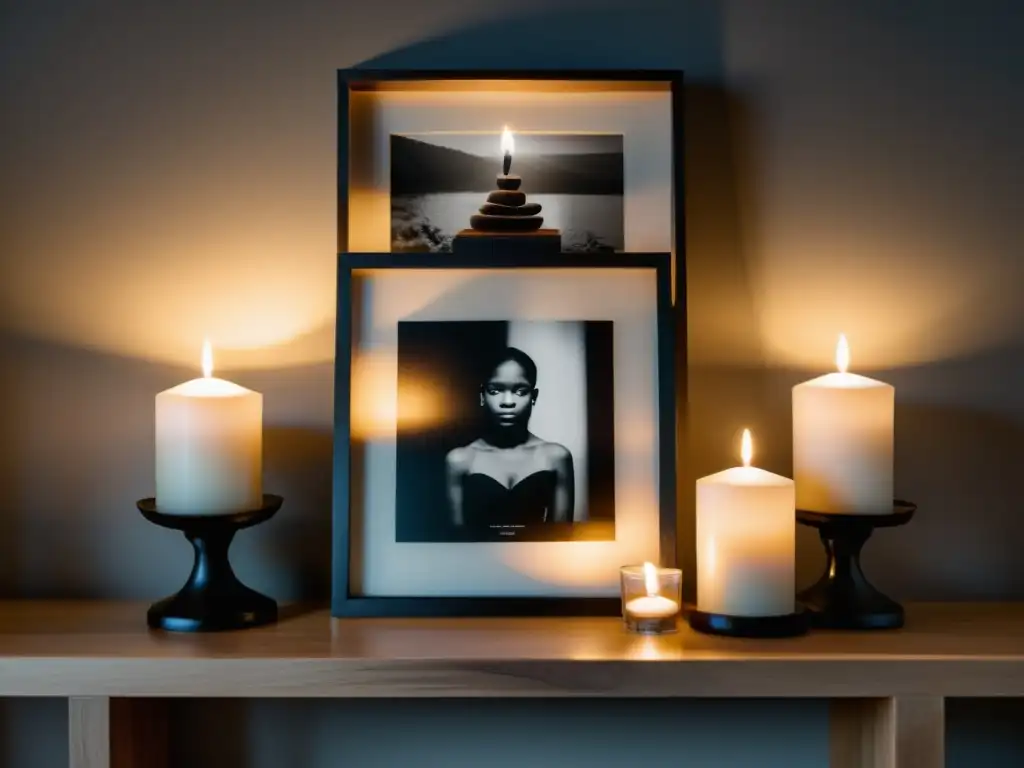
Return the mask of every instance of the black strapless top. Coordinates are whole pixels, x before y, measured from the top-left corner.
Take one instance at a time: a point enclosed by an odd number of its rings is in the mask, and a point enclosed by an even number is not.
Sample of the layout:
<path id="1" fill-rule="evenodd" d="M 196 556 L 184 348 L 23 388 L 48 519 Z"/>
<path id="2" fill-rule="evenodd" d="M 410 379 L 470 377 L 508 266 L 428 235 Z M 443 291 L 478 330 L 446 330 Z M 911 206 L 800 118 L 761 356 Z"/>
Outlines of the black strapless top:
<path id="1" fill-rule="evenodd" d="M 551 515 L 549 509 L 554 496 L 556 477 L 555 470 L 540 470 L 526 476 L 509 488 L 491 476 L 480 473 L 468 473 L 463 480 L 463 515 L 466 525 L 473 528 L 485 528 L 495 525 L 521 525 L 542 523 L 550 520 Z"/>

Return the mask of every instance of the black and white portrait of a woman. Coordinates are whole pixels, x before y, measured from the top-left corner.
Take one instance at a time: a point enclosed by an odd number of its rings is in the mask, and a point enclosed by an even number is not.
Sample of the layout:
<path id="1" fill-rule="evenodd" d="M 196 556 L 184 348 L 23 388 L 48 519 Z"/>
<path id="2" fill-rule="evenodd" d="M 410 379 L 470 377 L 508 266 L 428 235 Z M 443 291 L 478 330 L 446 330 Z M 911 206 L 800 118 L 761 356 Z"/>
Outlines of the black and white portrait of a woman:
<path id="1" fill-rule="evenodd" d="M 614 540 L 614 443 L 612 322 L 602 321 L 432 321 L 399 323 L 396 540 L 408 542 L 446 542 Z"/>

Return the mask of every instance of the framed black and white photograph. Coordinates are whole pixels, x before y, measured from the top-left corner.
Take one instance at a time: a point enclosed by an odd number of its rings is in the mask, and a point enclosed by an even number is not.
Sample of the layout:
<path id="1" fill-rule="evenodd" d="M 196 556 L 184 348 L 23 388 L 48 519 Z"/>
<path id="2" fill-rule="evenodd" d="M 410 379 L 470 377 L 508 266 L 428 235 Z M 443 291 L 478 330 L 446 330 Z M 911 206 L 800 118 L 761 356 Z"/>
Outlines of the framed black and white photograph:
<path id="1" fill-rule="evenodd" d="M 543 217 L 543 229 L 561 234 L 561 253 L 669 252 L 679 264 L 684 250 L 683 201 L 683 75 L 675 70 L 588 71 L 478 70 L 443 71 L 347 69 L 338 72 L 338 252 L 399 252 L 444 253 L 458 250 L 451 241 L 491 199 L 497 176 L 502 175 L 504 128 L 514 135 L 511 173 L 521 178 L 529 215 Z M 685 271 L 677 268 L 678 284 Z"/>
<path id="2" fill-rule="evenodd" d="M 614 614 L 619 610 L 619 566 L 648 560 L 670 566 L 675 560 L 675 466 L 674 341 L 669 254 L 582 255 L 560 261 L 529 255 L 482 259 L 452 254 L 373 254 L 339 255 L 332 613 L 339 616 Z"/>
<path id="3" fill-rule="evenodd" d="M 478 133 L 441 132 L 414 134 L 393 134 L 390 138 L 391 239 L 393 252 L 451 252 L 455 235 L 468 226 L 471 215 L 486 211 L 488 193 L 494 190 L 496 174 L 500 171 L 501 131 Z M 515 132 L 513 170 L 522 181 L 529 214 L 541 217 L 544 228 L 560 231 L 563 253 L 610 253 L 624 250 L 624 169 L 623 136 L 614 134 L 535 134 Z M 493 205 L 494 214 L 503 209 Z"/>
<path id="4" fill-rule="evenodd" d="M 402 542 L 494 542 L 615 540 L 613 324 L 609 321 L 399 321 L 398 330 L 396 540 Z M 447 390 L 444 417 L 429 426 L 418 426 L 414 418 L 426 391 Z"/>

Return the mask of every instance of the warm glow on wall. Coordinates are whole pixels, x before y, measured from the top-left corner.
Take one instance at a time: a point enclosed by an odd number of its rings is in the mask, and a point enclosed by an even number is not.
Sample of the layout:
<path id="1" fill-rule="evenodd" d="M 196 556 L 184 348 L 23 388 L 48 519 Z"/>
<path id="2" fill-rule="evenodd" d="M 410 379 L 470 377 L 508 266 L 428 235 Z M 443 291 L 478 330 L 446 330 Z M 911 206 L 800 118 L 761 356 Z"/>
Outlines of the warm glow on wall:
<path id="1" fill-rule="evenodd" d="M 90 183 L 88 194 L 64 194 L 51 198 L 33 226 L 23 230 L 17 256 L 6 260 L 0 288 L 0 320 L 4 327 L 37 339 L 123 357 L 195 368 L 197 347 L 207 335 L 217 341 L 218 369 L 291 367 L 333 361 L 336 269 L 333 194 L 328 187 L 321 200 L 297 199 L 292 187 L 272 180 L 281 168 L 233 168 L 231 159 L 248 148 L 244 141 L 226 141 L 217 148 L 225 154 L 219 163 L 208 162 L 197 168 L 194 155 L 178 158 L 180 165 L 157 160 L 124 179 L 100 171 L 98 177 L 77 169 Z M 251 173 L 252 185 L 241 180 Z"/>
<path id="2" fill-rule="evenodd" d="M 221 130 L 183 143 L 178 152 L 147 152 L 143 164 L 122 146 L 113 154 L 69 144 L 73 174 L 65 163 L 19 166 L 48 194 L 18 200 L 0 291 L 0 324 L 16 333 L 106 353 L 188 367 L 194 364 L 196 346 L 207 333 L 218 340 L 218 365 L 226 369 L 330 364 L 334 354 L 336 215 L 332 149 L 275 131 L 264 134 L 262 146 L 247 131 Z M 879 216 L 868 197 L 832 188 L 826 173 L 795 175 L 781 158 L 768 156 L 763 176 L 736 170 L 741 200 L 735 204 L 691 187 L 687 196 L 697 213 L 688 224 L 691 322 L 687 342 L 694 364 L 767 365 L 821 371 L 821 350 L 832 347 L 840 330 L 856 341 L 856 364 L 860 371 L 946 359 L 997 345 L 1022 326 L 1016 265 L 986 238 L 984 224 L 935 219 L 925 194 Z M 389 250 L 390 199 L 368 168 L 350 196 L 350 248 L 357 251 Z M 481 109 L 475 129 L 495 131 L 507 117 L 510 93 L 452 95 L 395 93 L 377 101 L 465 108 L 468 96 L 495 105 L 488 115 Z M 623 103 L 623 94 L 547 94 L 536 101 L 539 108 L 571 98 L 587 104 Z M 631 108 L 641 109 L 662 97 L 658 93 L 627 94 Z M 712 232 L 736 230 L 736 238 L 716 239 Z M 352 107 L 378 97 L 361 94 Z M 121 175 L 108 172 L 115 157 Z M 979 203 L 975 218 L 989 209 Z M 253 156 L 268 162 L 253 167 Z"/>
<path id="3" fill-rule="evenodd" d="M 881 226 L 850 234 L 848 225 L 816 235 L 804 224 L 816 208 L 812 207 L 801 216 L 794 215 L 788 227 L 773 230 L 770 252 L 761 254 L 749 288 L 755 305 L 754 320 L 760 332 L 763 359 L 767 364 L 813 371 L 821 370 L 821 350 L 833 347 L 840 331 L 856 339 L 857 369 L 864 370 L 912 365 L 948 359 L 998 345 L 1019 325 L 1018 312 L 1003 285 L 995 285 L 993 276 L 974 268 L 969 252 L 958 252 L 953 242 L 939 239 L 934 221 L 923 222 L 911 237 L 885 231 Z M 737 291 L 733 301 L 751 301 Z"/>
<path id="4" fill-rule="evenodd" d="M 399 425 L 403 430 L 412 432 L 429 428 L 444 422 L 447 417 L 445 392 L 432 382 L 423 381 L 402 390 L 400 400 L 397 388 L 397 353 L 392 350 L 359 353 L 352 360 L 351 414 L 350 418 L 352 437 L 361 440 L 395 439 Z"/>

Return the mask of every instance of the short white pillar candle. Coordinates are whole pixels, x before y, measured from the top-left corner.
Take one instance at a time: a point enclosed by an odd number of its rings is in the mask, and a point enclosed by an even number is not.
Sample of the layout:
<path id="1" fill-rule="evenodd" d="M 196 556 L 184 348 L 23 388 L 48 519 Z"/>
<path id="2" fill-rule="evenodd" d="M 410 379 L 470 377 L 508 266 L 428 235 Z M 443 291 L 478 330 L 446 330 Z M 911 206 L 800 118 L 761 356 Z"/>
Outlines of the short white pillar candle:
<path id="1" fill-rule="evenodd" d="M 697 608 L 700 612 L 741 617 L 779 616 L 792 614 L 795 610 L 795 496 L 793 480 L 750 466 L 753 445 L 748 429 L 743 434 L 743 466 L 733 468 L 699 479 L 696 485 L 697 571 Z"/>
<path id="2" fill-rule="evenodd" d="M 884 514 L 893 512 L 894 388 L 886 383 L 848 372 L 849 349 L 845 336 L 840 336 L 836 353 L 838 372 L 827 374 L 795 386 L 792 391 L 793 428 L 793 462 L 797 509 L 835 514 Z"/>
<path id="3" fill-rule="evenodd" d="M 156 505 L 159 512 L 178 515 L 228 514 L 260 508 L 262 503 L 262 395 L 229 381 L 212 377 L 212 352 L 207 341 L 203 349 L 203 378 L 193 379 L 156 395 Z"/>

